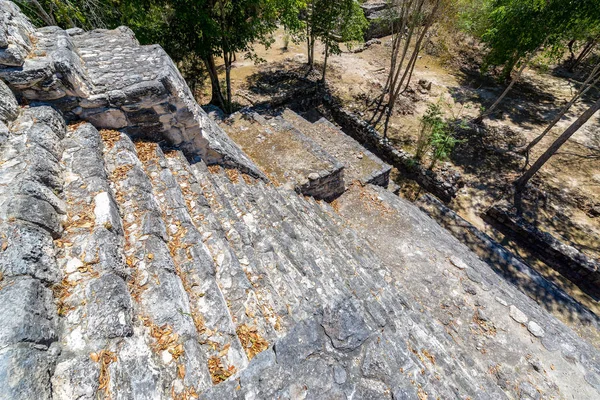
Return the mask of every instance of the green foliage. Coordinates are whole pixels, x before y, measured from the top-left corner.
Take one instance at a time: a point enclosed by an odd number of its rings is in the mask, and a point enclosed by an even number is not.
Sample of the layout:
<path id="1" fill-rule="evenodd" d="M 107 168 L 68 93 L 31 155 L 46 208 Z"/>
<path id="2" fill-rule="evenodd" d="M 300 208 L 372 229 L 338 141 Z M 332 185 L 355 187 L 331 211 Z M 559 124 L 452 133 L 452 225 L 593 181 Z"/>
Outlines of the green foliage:
<path id="1" fill-rule="evenodd" d="M 504 66 L 504 77 L 508 78 L 513 68 L 527 55 L 544 45 L 549 55 L 559 56 L 563 53 L 565 41 L 572 39 L 576 32 L 587 32 L 598 28 L 600 21 L 600 9 L 596 0 L 492 0 L 490 6 L 487 27 L 481 38 L 487 46 L 489 51 L 486 56 L 486 66 Z"/>
<path id="2" fill-rule="evenodd" d="M 14 1 L 36 26 L 56 25 L 66 29 L 76 27 L 80 27 L 87 30 L 97 28 L 110 28 L 118 26 L 120 18 L 116 1 L 109 0 L 16 0 Z"/>
<path id="3" fill-rule="evenodd" d="M 456 20 L 459 29 L 477 38 L 481 38 L 489 26 L 489 18 L 492 8 L 493 0 L 456 0 L 455 12 Z"/>
<path id="4" fill-rule="evenodd" d="M 326 46 L 329 53 L 336 54 L 341 54 L 340 44 L 343 43 L 362 41 L 364 33 L 368 27 L 368 22 L 358 2 L 354 0 L 309 0 L 303 12 L 305 14 L 307 27 L 307 35 L 309 40 L 314 46 L 314 40 L 319 38 Z"/>
<path id="5" fill-rule="evenodd" d="M 447 159 L 455 147 L 460 141 L 453 136 L 452 131 L 449 124 L 444 117 L 440 104 L 430 104 L 426 112 L 421 119 L 419 137 L 417 141 L 415 159 L 421 162 L 426 153 L 431 152 L 431 163 L 429 169 L 433 168 L 438 161 Z"/>

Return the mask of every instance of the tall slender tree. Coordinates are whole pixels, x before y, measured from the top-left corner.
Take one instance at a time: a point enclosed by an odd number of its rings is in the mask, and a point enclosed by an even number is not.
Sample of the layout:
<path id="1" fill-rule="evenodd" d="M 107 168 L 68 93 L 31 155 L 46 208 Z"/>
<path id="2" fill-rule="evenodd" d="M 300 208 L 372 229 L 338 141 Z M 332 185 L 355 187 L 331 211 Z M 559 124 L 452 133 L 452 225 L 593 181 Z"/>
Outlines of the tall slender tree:
<path id="1" fill-rule="evenodd" d="M 600 19 L 600 8 L 595 0 L 493 0 L 487 28 L 482 38 L 488 49 L 485 59 L 486 67 L 495 66 L 503 66 L 502 76 L 506 79 L 511 78 L 508 86 L 492 106 L 483 112 L 473 121 L 479 123 L 493 114 L 507 94 L 520 79 L 523 72 L 534 56 L 543 48 L 556 54 L 562 54 L 566 40 L 576 31 L 581 30 L 580 25 L 597 26 Z M 514 74 L 515 67 L 519 68 Z"/>
<path id="2" fill-rule="evenodd" d="M 558 137 L 552 144 L 535 162 L 528 170 L 524 172 L 522 176 L 517 179 L 514 184 L 515 188 L 514 202 L 518 209 L 521 210 L 522 194 L 527 184 L 530 180 L 548 161 L 562 146 L 570 138 L 600 109 L 600 98 L 592 105 Z"/>
<path id="3" fill-rule="evenodd" d="M 386 83 L 381 94 L 376 100 L 377 105 L 370 121 L 375 126 L 379 124 L 384 117 L 384 138 L 387 137 L 389 122 L 397 100 L 401 93 L 408 85 L 425 37 L 430 28 L 438 16 L 443 4 L 442 0 L 392 0 L 388 8 L 389 12 L 388 20 L 392 29 L 392 40 L 390 64 L 390 68 Z"/>

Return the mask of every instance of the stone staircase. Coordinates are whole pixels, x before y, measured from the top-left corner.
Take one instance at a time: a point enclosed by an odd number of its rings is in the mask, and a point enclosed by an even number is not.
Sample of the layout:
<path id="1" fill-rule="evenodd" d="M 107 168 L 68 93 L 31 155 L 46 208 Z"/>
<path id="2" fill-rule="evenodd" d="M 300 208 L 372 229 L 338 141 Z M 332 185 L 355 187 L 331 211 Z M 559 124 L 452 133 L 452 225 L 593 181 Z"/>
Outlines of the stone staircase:
<path id="1" fill-rule="evenodd" d="M 344 183 L 344 166 L 302 131 L 280 116 L 267 120 L 264 116 L 252 111 L 241 111 L 228 118 L 222 125 L 227 134 L 255 161 L 273 182 L 284 184 L 302 194 L 320 199 L 332 199 L 342 194 L 345 188 Z"/>
<path id="2" fill-rule="evenodd" d="M 546 355 L 531 361 L 525 353 L 539 348 L 521 344 L 489 360 L 471 353 L 469 341 L 462 341 L 435 321 L 438 313 L 399 282 L 403 278 L 374 252 L 334 209 L 355 193 L 353 188 L 331 206 L 231 169 L 188 162 L 182 151 L 162 148 L 153 142 L 135 141 L 119 131 L 100 131 L 85 123 L 65 127 L 60 115 L 48 107 L 24 108 L 14 121 L 7 121 L 10 135 L 2 147 L 1 189 L 2 242 L 0 296 L 0 370 L 2 399 L 191 398 L 355 397 L 360 398 L 501 398 L 528 390 L 530 381 L 546 396 L 569 393 L 569 387 L 555 378 L 536 376 L 534 368 L 548 369 Z M 591 383 L 596 373 L 595 353 L 551 320 L 564 349 L 571 349 L 574 366 L 560 358 L 552 357 L 553 367 L 569 375 L 591 399 L 595 391 L 573 372 L 582 364 Z M 519 385 L 509 386 L 487 370 L 502 360 L 504 377 L 519 379 Z M 513 373 L 533 363 L 532 370 L 517 377 Z M 518 354 L 520 361 L 512 368 L 507 362 Z M 494 310 L 489 303 L 478 303 L 483 310 Z M 381 188 L 379 196 L 393 196 Z M 524 336 L 505 333 L 514 340 Z"/>
<path id="3" fill-rule="evenodd" d="M 392 167 L 384 162 L 325 118 L 322 118 L 312 124 L 291 110 L 286 108 L 281 114 L 282 118 L 290 123 L 303 133 L 313 140 L 330 154 L 344 165 L 344 179 L 347 187 L 354 182 L 359 182 L 362 184 L 372 184 L 384 187 L 387 187 L 389 183 L 389 177 Z"/>
<path id="4" fill-rule="evenodd" d="M 127 29 L 87 32 L 49 28 L 34 30 L 12 2 L 0 2 L 0 229 L 0 399 L 205 399 L 292 398 L 418 399 L 437 398 L 484 399 L 597 398 L 600 392 L 600 362 L 597 349 L 493 272 L 489 267 L 421 212 L 379 186 L 365 185 L 374 172 L 388 169 L 365 153 L 373 164 L 363 170 L 353 169 L 352 158 L 333 159 L 326 149 L 297 129 L 306 123 L 292 114 L 268 120 L 252 114 L 235 122 L 253 129 L 287 134 L 276 140 L 306 152 L 288 152 L 288 164 L 273 164 L 283 176 L 270 182 L 257 166 L 189 99 L 187 86 L 176 87 L 178 73 L 159 47 L 140 47 Z M 170 134 L 188 123 L 193 135 L 180 142 Z M 315 170 L 298 168 L 297 160 L 304 155 L 315 161 Z M 277 146 L 262 149 L 274 159 L 282 160 Z M 355 185 L 343 180 L 344 167 L 357 177 Z M 94 123 L 66 123 L 77 114 Z M 299 172 L 319 175 L 306 183 Z M 313 198 L 339 197 L 331 204 Z"/>
<path id="5" fill-rule="evenodd" d="M 439 328 L 415 325 L 387 270 L 353 232 L 345 228 L 331 207 L 241 173 L 199 163 L 190 165 L 179 150 L 164 151 L 153 142 L 132 142 L 127 135 L 114 131 L 97 131 L 90 123 L 66 127 L 58 114 L 48 107 L 25 108 L 15 121 L 9 122 L 10 140 L 2 146 L 2 224 L 4 228 L 0 298 L 2 309 L 0 373 L 5 383 L 0 390 L 0 398 L 93 398 L 106 395 L 116 398 L 193 398 L 222 381 L 234 381 L 241 373 L 253 376 L 266 368 L 264 361 L 248 362 L 266 351 L 299 366 L 327 344 L 330 359 L 339 361 L 335 368 L 340 393 L 360 387 L 368 393 L 386 394 L 392 387 L 385 371 L 378 372 L 380 357 L 391 357 L 376 349 L 384 339 L 403 361 L 406 377 L 395 367 L 389 371 L 411 391 L 424 390 L 446 396 L 453 392 L 451 381 L 473 396 L 477 385 L 456 361 L 457 357 Z M 434 374 L 437 367 L 417 352 L 426 351 L 455 366 L 443 382 L 432 384 L 422 370 Z M 284 393 L 299 377 L 288 374 L 266 392 L 251 385 L 237 391 L 266 397 L 278 390 Z M 344 359 L 358 361 L 362 348 L 374 346 L 373 365 L 356 376 Z M 216 385 L 206 396 L 217 395 L 229 391 L 229 385 Z M 295 343 L 294 335 L 312 335 L 307 345 Z M 376 374 L 375 380 L 356 381 L 363 374 Z M 43 160 L 50 158 L 53 168 L 36 167 Z M 412 342 L 413 354 L 405 348 L 407 340 Z"/>
<path id="6" fill-rule="evenodd" d="M 274 117 L 265 116 L 250 110 L 243 110 L 228 118 L 220 124 L 227 133 L 274 182 L 287 185 L 302 194 L 320 199 L 332 200 L 341 195 L 352 182 L 369 183 L 384 187 L 388 186 L 391 167 L 324 118 L 312 124 L 290 109 L 284 109 Z"/>

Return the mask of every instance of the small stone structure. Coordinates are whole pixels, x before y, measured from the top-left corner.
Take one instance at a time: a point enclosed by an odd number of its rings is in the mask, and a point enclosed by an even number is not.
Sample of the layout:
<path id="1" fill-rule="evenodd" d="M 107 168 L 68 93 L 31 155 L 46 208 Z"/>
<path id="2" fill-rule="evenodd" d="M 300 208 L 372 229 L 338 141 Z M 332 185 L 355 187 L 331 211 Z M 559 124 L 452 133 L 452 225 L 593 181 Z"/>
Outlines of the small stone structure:
<path id="1" fill-rule="evenodd" d="M 392 167 L 384 162 L 330 122 L 324 118 L 321 119 L 312 124 L 291 110 L 286 109 L 281 113 L 281 117 L 293 125 L 300 131 L 314 141 L 330 154 L 344 165 L 344 179 L 347 186 L 354 181 L 358 181 L 364 184 L 372 183 L 384 187 L 388 187 L 390 171 Z"/>
<path id="2" fill-rule="evenodd" d="M 510 283 L 503 280 L 480 259 L 417 208 L 378 186 L 355 184 L 331 205 L 259 178 L 259 168 L 196 106 L 179 76 L 158 47 L 139 48 L 128 30 L 82 32 L 45 28 L 36 31 L 13 3 L 0 0 L 0 359 L 0 400 L 174 399 L 228 399 L 315 398 L 333 399 L 514 398 L 597 398 L 600 394 L 600 368 L 598 343 L 578 335 Z M 332 167 L 327 176 L 343 191 L 342 166 L 323 156 L 322 149 L 311 156 Z M 281 118 L 266 121 L 288 131 L 294 127 Z M 98 130 L 93 124 L 115 128 L 124 124 L 119 130 Z M 66 124 L 81 117 L 93 123 Z"/>
<path id="3" fill-rule="evenodd" d="M 593 260 L 575 248 L 563 243 L 548 233 L 540 230 L 515 213 L 511 206 L 506 203 L 499 203 L 489 208 L 483 216 L 485 220 L 501 232 L 516 238 L 519 242 L 532 251 L 545 263 L 595 298 L 600 299 L 600 262 Z"/>
<path id="4" fill-rule="evenodd" d="M 300 193 L 320 199 L 333 199 L 344 192 L 344 166 L 327 152 L 318 144 L 286 120 L 280 117 L 268 119 L 255 112 L 247 112 L 243 111 L 233 115 L 222 124 L 223 128 L 241 147 L 267 174 L 276 183 L 289 185 Z"/>
<path id="5" fill-rule="evenodd" d="M 369 0 L 360 5 L 369 23 L 369 27 L 365 35 L 365 39 L 368 40 L 374 38 L 380 38 L 392 34 L 392 28 L 389 21 L 391 14 L 389 1 L 384 0 Z"/>

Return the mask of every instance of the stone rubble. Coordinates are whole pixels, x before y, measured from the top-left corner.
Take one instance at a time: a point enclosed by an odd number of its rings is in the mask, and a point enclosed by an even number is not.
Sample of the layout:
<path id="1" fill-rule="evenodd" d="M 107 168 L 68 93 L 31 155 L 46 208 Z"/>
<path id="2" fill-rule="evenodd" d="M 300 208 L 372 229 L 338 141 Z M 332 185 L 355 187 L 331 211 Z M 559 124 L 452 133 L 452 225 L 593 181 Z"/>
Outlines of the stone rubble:
<path id="1" fill-rule="evenodd" d="M 0 88 L 0 383 L 0 399 L 258 399 L 281 398 L 358 399 L 410 399 L 597 398 L 600 394 L 599 351 L 506 281 L 417 208 L 381 187 L 354 185 L 331 205 L 267 181 L 257 167 L 203 114 L 194 114 L 195 128 L 217 133 L 221 148 L 206 133 L 207 147 L 194 148 L 206 159 L 191 158 L 185 140 L 177 145 L 166 128 L 179 126 L 173 120 L 158 130 L 133 121 L 141 103 L 156 105 L 153 96 L 162 97 L 150 59 L 144 72 L 133 67 L 143 57 L 163 52 L 153 45 L 142 52 L 128 29 L 88 32 L 50 28 L 34 30 L 13 3 L 0 0 Z M 69 119 L 85 108 L 103 108 L 100 125 L 90 112 L 86 121 L 67 125 Z M 123 83 L 123 90 L 105 91 L 116 79 Z M 110 56 L 103 41 L 123 50 Z M 512 319 L 516 310 L 526 316 L 521 325 Z M 96 128 L 107 121 L 122 131 Z M 164 113 L 176 119 L 181 107 Z"/>

